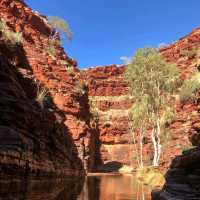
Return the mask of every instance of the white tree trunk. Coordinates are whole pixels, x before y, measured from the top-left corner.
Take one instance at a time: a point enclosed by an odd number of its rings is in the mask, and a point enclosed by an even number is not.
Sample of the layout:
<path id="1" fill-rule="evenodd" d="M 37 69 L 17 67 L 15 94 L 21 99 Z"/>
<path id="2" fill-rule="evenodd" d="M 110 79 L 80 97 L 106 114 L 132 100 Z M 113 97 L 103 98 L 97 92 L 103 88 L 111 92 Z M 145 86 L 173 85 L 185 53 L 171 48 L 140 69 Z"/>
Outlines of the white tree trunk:
<path id="1" fill-rule="evenodd" d="M 143 162 L 143 139 L 144 131 L 142 127 L 140 130 L 139 138 L 140 136 L 139 140 L 140 138 L 140 165 L 142 169 L 144 167 Z"/>
<path id="2" fill-rule="evenodd" d="M 158 166 L 157 160 L 158 156 L 158 152 L 157 143 L 155 135 L 155 129 L 153 128 L 152 130 L 151 137 L 154 149 L 154 155 L 153 162 L 153 166 Z"/>
<path id="3" fill-rule="evenodd" d="M 160 139 L 161 132 L 160 127 L 160 122 L 158 118 L 157 123 L 157 148 L 158 152 L 157 157 L 157 165 L 159 165 L 160 158 L 162 150 L 162 147 Z"/>

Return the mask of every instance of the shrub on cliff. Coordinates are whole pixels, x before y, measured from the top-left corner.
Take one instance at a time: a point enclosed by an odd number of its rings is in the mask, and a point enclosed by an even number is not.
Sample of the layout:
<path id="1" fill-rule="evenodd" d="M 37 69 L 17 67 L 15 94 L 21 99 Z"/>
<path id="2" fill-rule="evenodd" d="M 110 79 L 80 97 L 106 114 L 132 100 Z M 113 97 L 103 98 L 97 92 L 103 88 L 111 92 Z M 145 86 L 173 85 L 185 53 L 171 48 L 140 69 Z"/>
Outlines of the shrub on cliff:
<path id="1" fill-rule="evenodd" d="M 45 102 L 45 101 L 47 97 L 48 93 L 48 90 L 42 86 L 38 84 L 37 87 L 37 92 L 36 99 L 35 99 L 43 110 Z"/>
<path id="2" fill-rule="evenodd" d="M 128 83 L 131 95 L 135 97 L 135 104 L 132 110 L 132 124 L 134 128 L 133 132 L 134 131 L 139 131 L 140 137 L 140 155 L 142 152 L 143 138 L 146 130 L 150 125 L 152 128 L 151 137 L 154 149 L 154 154 L 153 165 L 158 167 L 160 158 L 162 152 L 161 135 L 164 129 L 163 116 L 165 109 L 171 106 L 173 100 L 172 95 L 178 89 L 179 85 L 179 72 L 176 65 L 168 63 L 164 60 L 157 50 L 152 48 L 146 48 L 144 49 L 139 49 L 136 53 L 132 60 L 131 64 L 127 68 L 125 74 L 125 78 Z"/>
<path id="3" fill-rule="evenodd" d="M 2 33 L 2 38 L 7 42 L 12 45 L 14 45 L 21 44 L 23 41 L 23 37 L 21 32 L 15 32 L 10 30 L 8 26 L 7 26 L 5 21 L 2 18 L 0 21 L 0 30 Z"/>
<path id="4" fill-rule="evenodd" d="M 190 79 L 185 80 L 181 88 L 180 93 L 180 97 L 181 101 L 193 100 L 195 99 L 195 95 L 198 90 L 200 87 L 200 74 L 199 72 L 194 74 L 189 78 Z"/>
<path id="5" fill-rule="evenodd" d="M 64 33 L 66 38 L 69 40 L 71 40 L 73 36 L 73 34 L 70 28 L 68 23 L 63 19 L 57 16 L 49 16 L 48 19 L 49 23 L 56 29 L 60 32 Z"/>

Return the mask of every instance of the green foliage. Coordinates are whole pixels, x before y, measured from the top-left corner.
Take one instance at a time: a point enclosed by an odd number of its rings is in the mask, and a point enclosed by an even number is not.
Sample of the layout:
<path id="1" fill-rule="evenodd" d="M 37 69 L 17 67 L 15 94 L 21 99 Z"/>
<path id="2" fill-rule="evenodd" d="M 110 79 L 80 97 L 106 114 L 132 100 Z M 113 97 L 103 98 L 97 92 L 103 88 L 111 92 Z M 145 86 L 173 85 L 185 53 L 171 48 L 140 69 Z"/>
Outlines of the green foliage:
<path id="1" fill-rule="evenodd" d="M 161 119 L 161 126 L 165 126 L 170 124 L 174 120 L 176 115 L 175 110 L 170 107 L 166 107 L 166 108 L 163 113 Z"/>
<path id="2" fill-rule="evenodd" d="M 36 100 L 41 107 L 42 108 L 44 108 L 44 104 L 47 96 L 49 92 L 48 91 L 47 89 L 39 85 L 37 87 L 37 93 Z"/>
<path id="3" fill-rule="evenodd" d="M 90 100 L 89 103 L 90 107 L 91 119 L 91 123 L 92 121 L 94 125 L 97 126 L 97 125 L 99 121 L 99 110 L 98 109 L 95 101 Z"/>
<path id="4" fill-rule="evenodd" d="M 60 61 L 60 65 L 69 66 L 69 63 L 65 60 L 60 60 L 59 63 Z"/>
<path id="5" fill-rule="evenodd" d="M 8 30 L 3 33 L 4 38 L 8 41 L 13 45 L 19 44 L 23 42 L 23 40 L 22 33 L 16 33 Z"/>
<path id="6" fill-rule="evenodd" d="M 87 89 L 87 86 L 85 82 L 77 80 L 75 83 L 75 89 L 77 93 L 81 94 L 85 94 Z"/>
<path id="7" fill-rule="evenodd" d="M 73 66 L 66 60 L 59 60 L 60 65 L 64 66 L 67 72 L 74 74 L 72 73 L 74 73 Z"/>
<path id="8" fill-rule="evenodd" d="M 180 97 L 181 101 L 193 100 L 195 99 L 195 95 L 196 91 L 200 88 L 200 74 L 199 72 L 194 74 L 193 74 L 190 79 L 185 80 L 181 88 L 180 93 Z"/>
<path id="9" fill-rule="evenodd" d="M 158 167 L 161 151 L 161 135 L 165 129 L 165 125 L 171 121 L 173 116 L 171 110 L 165 109 L 171 106 L 173 100 L 172 95 L 178 90 L 179 84 L 178 77 L 179 79 L 179 72 L 177 68 L 174 64 L 167 63 L 162 57 L 156 49 L 148 48 L 143 49 L 139 49 L 136 53 L 131 63 L 127 68 L 125 74 L 125 80 L 128 82 L 130 93 L 135 99 L 135 103 L 133 107 L 131 112 L 132 116 L 132 126 L 137 130 L 139 130 L 140 140 L 140 160 L 142 160 L 142 145 L 141 141 L 143 140 L 145 134 L 146 128 L 151 127 L 152 129 L 151 136 L 154 149 L 154 154 L 153 165 Z M 135 137 L 135 133 L 133 133 L 133 137 Z"/>
<path id="10" fill-rule="evenodd" d="M 166 145 L 170 144 L 170 142 L 172 139 L 172 135 L 170 131 L 166 129 L 164 129 L 161 135 L 161 139 L 160 137 L 161 141 L 161 143 L 166 146 Z"/>
<path id="11" fill-rule="evenodd" d="M 54 61 L 56 58 L 56 48 L 53 46 L 49 46 L 45 48 L 44 51 L 46 53 L 51 56 Z"/>
<path id="12" fill-rule="evenodd" d="M 57 16 L 51 16 L 47 18 L 49 19 L 48 20 L 51 25 L 56 29 L 61 32 L 63 32 L 68 40 L 71 40 L 73 35 L 72 31 L 71 31 L 68 23 L 63 19 Z"/>
<path id="13" fill-rule="evenodd" d="M 2 36 L 4 40 L 8 42 L 9 44 L 13 45 L 17 45 L 23 43 L 23 38 L 22 33 L 18 32 L 14 32 L 10 30 L 8 26 L 7 26 L 5 21 L 2 18 L 0 21 L 0 31 L 2 32 Z"/>
<path id="14" fill-rule="evenodd" d="M 55 39 L 50 39 L 49 42 L 49 46 L 48 46 L 44 49 L 44 53 L 46 53 L 51 56 L 53 60 L 56 60 L 56 46 L 59 46 L 60 45 L 60 41 Z"/>
<path id="15" fill-rule="evenodd" d="M 141 124 L 144 124 L 145 127 L 145 123 L 142 123 L 147 119 L 148 107 L 147 103 L 148 103 L 146 98 L 144 96 L 144 98 L 139 101 L 138 101 L 132 106 L 130 114 L 131 114 L 132 124 L 135 129 L 137 129 L 141 127 Z"/>
<path id="16" fill-rule="evenodd" d="M 157 170 L 153 168 L 149 167 L 145 167 L 137 169 L 136 176 L 136 178 L 144 184 L 149 186 L 153 188 L 160 187 L 164 185 L 165 179 L 163 174 Z"/>
<path id="17" fill-rule="evenodd" d="M 2 31 L 6 29 L 7 27 L 6 22 L 2 19 L 0 19 L 0 31 Z"/>
<path id="18" fill-rule="evenodd" d="M 166 107 L 167 102 L 169 102 L 170 95 L 176 91 L 178 86 L 178 82 L 179 72 L 177 68 L 174 64 L 167 63 L 160 55 L 157 50 L 150 48 L 146 48 L 144 49 L 139 49 L 136 53 L 131 63 L 127 68 L 125 75 L 125 78 L 129 85 L 131 95 L 133 95 L 136 99 L 136 104 L 140 107 L 141 101 L 144 108 L 137 108 L 137 109 L 145 111 L 145 113 L 149 118 L 154 117 L 159 115 L 161 109 Z M 156 119 L 152 119 L 153 122 Z"/>

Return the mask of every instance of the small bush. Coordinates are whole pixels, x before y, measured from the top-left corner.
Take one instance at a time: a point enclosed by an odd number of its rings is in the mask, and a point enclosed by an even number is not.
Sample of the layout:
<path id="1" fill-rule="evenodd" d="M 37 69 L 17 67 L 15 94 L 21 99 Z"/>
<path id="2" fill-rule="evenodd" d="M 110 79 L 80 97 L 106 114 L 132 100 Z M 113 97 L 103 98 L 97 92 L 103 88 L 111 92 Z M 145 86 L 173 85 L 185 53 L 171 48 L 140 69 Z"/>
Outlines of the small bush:
<path id="1" fill-rule="evenodd" d="M 89 102 L 90 108 L 91 118 L 91 122 L 95 124 L 96 126 L 98 124 L 99 120 L 99 110 L 98 109 L 95 101 L 90 100 Z"/>
<path id="2" fill-rule="evenodd" d="M 68 61 L 64 60 L 61 60 L 59 61 L 60 65 L 64 66 L 67 72 L 73 73 L 73 67 Z"/>
<path id="3" fill-rule="evenodd" d="M 78 92 L 80 94 L 85 94 L 87 87 L 86 83 L 81 81 L 76 80 L 78 81 L 75 82 L 75 86 L 76 92 Z"/>
<path id="4" fill-rule="evenodd" d="M 0 22 L 0 31 L 2 31 L 6 29 L 7 27 L 6 23 L 4 23 L 6 22 L 1 19 Z"/>
<path id="5" fill-rule="evenodd" d="M 166 126 L 172 123 L 173 120 L 175 120 L 176 114 L 175 109 L 173 109 L 170 107 L 166 107 L 166 109 L 165 109 L 163 114 L 161 118 L 161 126 Z"/>
<path id="6" fill-rule="evenodd" d="M 44 50 L 44 52 L 51 56 L 54 61 L 56 58 L 56 47 L 59 43 L 58 42 L 60 41 L 56 40 L 52 39 L 53 40 L 49 40 L 49 46 L 47 46 Z"/>
<path id="7" fill-rule="evenodd" d="M 60 61 L 60 65 L 69 66 L 69 63 L 65 60 L 60 60 L 59 63 Z"/>
<path id="8" fill-rule="evenodd" d="M 17 45 L 23 43 L 23 37 L 21 32 L 14 32 L 8 29 L 10 28 L 6 25 L 6 22 L 1 19 L 0 22 L 0 31 L 2 32 L 2 36 L 4 40 L 8 42 L 12 45 Z"/>
<path id="9" fill-rule="evenodd" d="M 169 143 L 170 145 L 170 143 L 172 140 L 172 135 L 170 131 L 169 130 L 165 130 L 164 132 L 163 130 L 161 137 L 160 138 L 163 145 L 163 146 L 167 146 Z"/>
<path id="10" fill-rule="evenodd" d="M 47 54 L 51 56 L 54 61 L 56 58 L 56 50 L 54 46 L 50 46 L 44 49 L 44 50 Z"/>
<path id="11" fill-rule="evenodd" d="M 46 88 L 39 86 L 38 85 L 36 100 L 39 104 L 41 107 L 42 108 L 44 108 L 44 103 L 48 94 L 48 90 Z"/>
<path id="12" fill-rule="evenodd" d="M 144 184 L 149 186 L 153 188 L 159 187 L 163 186 L 165 181 L 164 176 L 162 173 L 155 169 L 151 167 L 143 167 L 145 168 L 141 168 L 137 169 L 136 178 Z"/>
<path id="13" fill-rule="evenodd" d="M 199 89 L 200 85 L 200 73 L 198 73 L 194 74 L 190 79 L 185 80 L 185 81 L 182 86 L 180 92 L 180 97 L 181 101 L 194 100 L 195 98 L 195 94 L 198 89 Z"/>
<path id="14" fill-rule="evenodd" d="M 10 31 L 5 31 L 3 34 L 4 38 L 8 41 L 13 45 L 21 44 L 23 42 L 23 38 L 22 33 L 19 32 L 17 33 Z"/>

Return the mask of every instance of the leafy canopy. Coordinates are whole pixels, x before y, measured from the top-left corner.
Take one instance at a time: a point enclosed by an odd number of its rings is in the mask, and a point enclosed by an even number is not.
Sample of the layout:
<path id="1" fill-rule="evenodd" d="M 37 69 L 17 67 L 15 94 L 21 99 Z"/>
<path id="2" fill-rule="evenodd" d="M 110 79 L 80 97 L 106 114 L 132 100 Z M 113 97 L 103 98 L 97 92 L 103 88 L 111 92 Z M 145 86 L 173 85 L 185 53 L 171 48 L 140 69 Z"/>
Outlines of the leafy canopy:
<path id="1" fill-rule="evenodd" d="M 132 114 L 136 122 L 136 118 L 142 118 L 141 113 L 142 113 L 144 119 L 145 115 L 149 118 L 154 117 L 158 117 L 161 109 L 165 107 L 167 103 L 169 103 L 170 99 L 170 95 L 176 91 L 178 87 L 178 82 L 179 72 L 176 65 L 168 63 L 164 60 L 157 50 L 152 48 L 145 48 L 143 49 L 138 49 L 135 55 L 132 60 L 131 64 L 127 68 L 125 74 L 125 78 L 128 83 L 130 89 L 130 93 L 134 96 L 136 100 L 136 104 L 133 108 Z M 139 108 L 142 106 L 144 108 Z"/>
<path id="2" fill-rule="evenodd" d="M 198 72 L 197 72 L 193 74 L 189 79 L 185 80 L 180 90 L 180 97 L 181 101 L 194 100 L 195 98 L 196 93 L 200 87 L 200 73 Z"/>
<path id="3" fill-rule="evenodd" d="M 63 19 L 57 16 L 49 16 L 48 19 L 49 23 L 56 29 L 59 31 L 64 33 L 66 38 L 69 40 L 72 40 L 73 34 L 70 28 L 68 23 Z"/>

